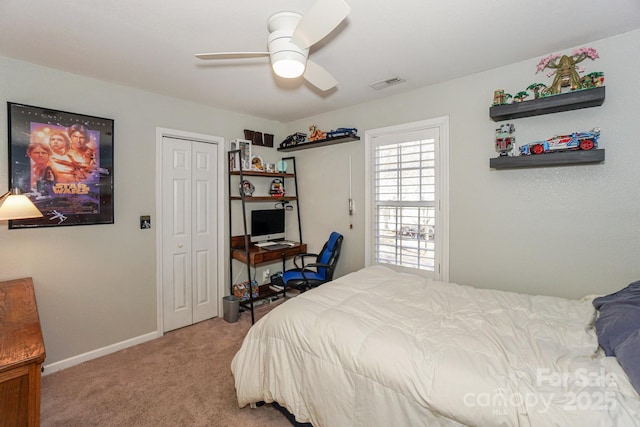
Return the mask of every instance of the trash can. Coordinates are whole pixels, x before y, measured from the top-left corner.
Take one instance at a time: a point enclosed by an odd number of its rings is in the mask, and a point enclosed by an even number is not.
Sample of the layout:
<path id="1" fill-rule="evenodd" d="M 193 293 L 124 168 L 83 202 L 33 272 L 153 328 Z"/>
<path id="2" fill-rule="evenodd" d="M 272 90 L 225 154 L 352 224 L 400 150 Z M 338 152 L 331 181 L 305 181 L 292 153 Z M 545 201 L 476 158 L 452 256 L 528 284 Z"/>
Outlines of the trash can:
<path id="1" fill-rule="evenodd" d="M 229 296 L 223 297 L 223 308 L 224 320 L 230 323 L 234 323 L 238 320 L 239 310 L 239 298 L 230 294 Z"/>

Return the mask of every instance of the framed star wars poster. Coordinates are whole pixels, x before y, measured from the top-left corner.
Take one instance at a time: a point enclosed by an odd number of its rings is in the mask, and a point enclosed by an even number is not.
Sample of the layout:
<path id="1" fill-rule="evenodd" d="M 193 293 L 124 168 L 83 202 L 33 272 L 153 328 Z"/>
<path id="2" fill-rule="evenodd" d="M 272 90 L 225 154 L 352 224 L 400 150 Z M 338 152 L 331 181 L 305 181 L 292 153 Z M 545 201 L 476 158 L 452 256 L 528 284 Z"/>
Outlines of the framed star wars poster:
<path id="1" fill-rule="evenodd" d="M 43 214 L 42 218 L 9 221 L 9 229 L 79 225 L 114 224 L 113 193 L 114 189 L 113 168 L 114 121 L 109 119 L 8 102 L 9 176 L 10 187 L 19 187 Z"/>

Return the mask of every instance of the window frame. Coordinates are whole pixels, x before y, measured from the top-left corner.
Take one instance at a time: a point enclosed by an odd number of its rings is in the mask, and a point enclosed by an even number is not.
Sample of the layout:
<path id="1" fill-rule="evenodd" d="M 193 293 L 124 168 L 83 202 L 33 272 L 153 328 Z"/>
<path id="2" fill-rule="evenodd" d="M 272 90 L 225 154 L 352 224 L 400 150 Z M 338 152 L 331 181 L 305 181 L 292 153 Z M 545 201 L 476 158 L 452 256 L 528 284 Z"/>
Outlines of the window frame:
<path id="1" fill-rule="evenodd" d="M 428 129 L 436 129 L 438 133 L 438 139 L 435 145 L 435 175 L 436 179 L 435 202 L 436 209 L 435 218 L 436 227 L 435 240 L 435 266 L 433 272 L 425 270 L 386 264 L 384 265 L 399 271 L 407 271 L 436 280 L 449 281 L 449 116 L 435 118 L 369 130 L 365 131 L 365 205 L 365 267 L 377 264 L 375 260 L 375 232 L 376 224 L 375 173 L 374 169 L 376 138 L 418 132 Z"/>

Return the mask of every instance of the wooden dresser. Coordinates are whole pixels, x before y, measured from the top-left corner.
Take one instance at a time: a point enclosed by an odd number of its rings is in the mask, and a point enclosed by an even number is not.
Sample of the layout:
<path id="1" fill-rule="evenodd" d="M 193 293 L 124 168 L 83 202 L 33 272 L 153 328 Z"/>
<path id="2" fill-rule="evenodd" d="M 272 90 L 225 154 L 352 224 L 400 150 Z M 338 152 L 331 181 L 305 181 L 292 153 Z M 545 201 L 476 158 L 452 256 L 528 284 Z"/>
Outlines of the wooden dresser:
<path id="1" fill-rule="evenodd" d="M 0 426 L 38 426 L 40 419 L 40 400 L 41 366 L 45 359 L 45 351 L 33 285 L 31 278 L 25 278 L 0 282 Z"/>

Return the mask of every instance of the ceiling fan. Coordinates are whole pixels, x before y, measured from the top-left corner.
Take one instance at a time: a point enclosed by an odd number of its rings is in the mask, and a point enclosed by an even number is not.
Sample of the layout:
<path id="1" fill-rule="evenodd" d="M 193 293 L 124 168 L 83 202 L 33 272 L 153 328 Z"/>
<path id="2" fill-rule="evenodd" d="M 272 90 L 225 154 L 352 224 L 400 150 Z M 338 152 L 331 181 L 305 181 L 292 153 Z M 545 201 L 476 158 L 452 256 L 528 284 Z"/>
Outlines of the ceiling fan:
<path id="1" fill-rule="evenodd" d="M 270 56 L 272 68 L 276 75 L 286 78 L 296 78 L 302 76 L 310 83 L 321 90 L 326 91 L 336 86 L 337 82 L 333 76 L 321 66 L 308 59 L 309 48 L 332 32 L 347 16 L 351 10 L 344 0 L 317 0 L 304 16 L 295 12 L 279 12 L 272 15 L 268 20 L 268 52 L 235 52 L 207 53 L 195 54 L 197 58 L 204 60 L 215 60 L 248 58 Z"/>

